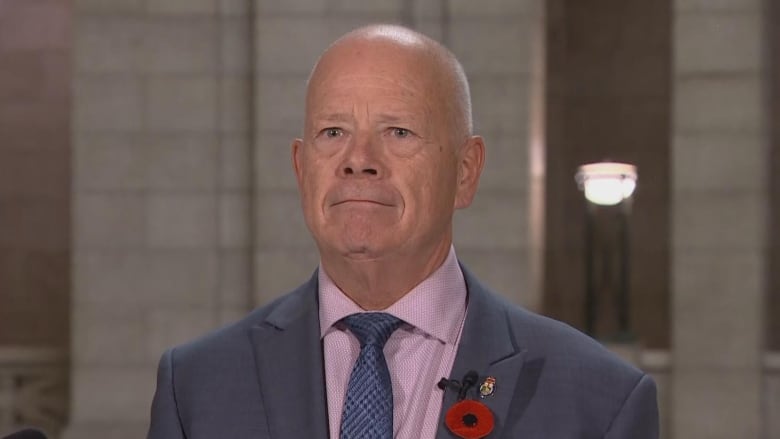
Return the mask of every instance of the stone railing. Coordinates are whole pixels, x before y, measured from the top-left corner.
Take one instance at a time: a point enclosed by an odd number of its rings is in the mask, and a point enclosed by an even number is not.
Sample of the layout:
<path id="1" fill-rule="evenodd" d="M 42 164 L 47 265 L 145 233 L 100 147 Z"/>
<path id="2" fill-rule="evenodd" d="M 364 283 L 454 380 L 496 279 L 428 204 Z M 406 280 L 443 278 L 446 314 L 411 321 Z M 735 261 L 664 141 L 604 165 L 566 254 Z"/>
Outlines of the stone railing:
<path id="1" fill-rule="evenodd" d="M 30 426 L 43 430 L 52 438 L 58 437 L 66 422 L 67 406 L 67 371 L 68 363 L 67 354 L 60 349 L 48 348 L 5 346 L 0 346 L 0 437 L 13 431 Z"/>
<path id="2" fill-rule="evenodd" d="M 670 413 L 671 371 L 671 355 L 669 351 L 665 350 L 643 350 L 636 364 L 643 370 L 652 376 L 656 382 L 657 388 L 659 409 L 661 438 L 668 439 L 670 436 L 671 411 Z"/>
<path id="3" fill-rule="evenodd" d="M 780 407 L 780 351 L 765 353 L 764 362 L 764 398 L 764 411 L 763 416 L 765 424 L 766 439 L 780 439 Z"/>
<path id="4" fill-rule="evenodd" d="M 653 376 L 658 388 L 658 396 L 661 419 L 661 438 L 670 439 L 670 422 L 673 415 L 670 411 L 670 403 L 672 380 L 672 359 L 670 351 L 660 350 L 644 350 L 622 346 L 610 346 L 611 349 L 626 359 L 632 362 Z M 764 353 L 763 364 L 763 413 L 762 413 L 764 437 L 768 439 L 780 439 L 780 386 L 780 350 Z"/>

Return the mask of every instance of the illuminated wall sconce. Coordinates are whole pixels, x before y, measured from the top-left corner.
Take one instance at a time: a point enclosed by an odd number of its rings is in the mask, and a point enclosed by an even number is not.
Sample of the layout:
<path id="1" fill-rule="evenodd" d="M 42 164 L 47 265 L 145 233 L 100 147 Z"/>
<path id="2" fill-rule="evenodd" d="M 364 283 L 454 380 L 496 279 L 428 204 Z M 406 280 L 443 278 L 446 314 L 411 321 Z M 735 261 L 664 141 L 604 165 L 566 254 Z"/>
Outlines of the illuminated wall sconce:
<path id="1" fill-rule="evenodd" d="M 587 200 L 598 205 L 616 205 L 631 197 L 635 189 L 638 175 L 636 166 L 630 164 L 613 162 L 600 162 L 579 166 L 575 178 L 580 188 L 584 193 Z"/>
<path id="2" fill-rule="evenodd" d="M 596 338 L 596 321 L 604 316 L 599 316 L 600 299 L 607 297 L 613 301 L 617 316 L 617 333 L 599 337 L 618 342 L 630 342 L 634 340 L 629 318 L 630 314 L 629 293 L 629 272 L 630 266 L 628 220 L 631 208 L 631 197 L 636 187 L 638 175 L 636 166 L 630 164 L 613 162 L 600 162 L 582 165 L 578 168 L 575 178 L 587 201 L 587 212 L 585 232 L 585 332 Z M 601 228 L 601 233 L 597 233 L 596 220 L 596 209 L 600 206 L 618 206 L 618 224 L 605 228 Z M 601 262 L 601 266 L 596 265 L 597 258 Z M 606 232 L 613 236 L 604 236 Z"/>

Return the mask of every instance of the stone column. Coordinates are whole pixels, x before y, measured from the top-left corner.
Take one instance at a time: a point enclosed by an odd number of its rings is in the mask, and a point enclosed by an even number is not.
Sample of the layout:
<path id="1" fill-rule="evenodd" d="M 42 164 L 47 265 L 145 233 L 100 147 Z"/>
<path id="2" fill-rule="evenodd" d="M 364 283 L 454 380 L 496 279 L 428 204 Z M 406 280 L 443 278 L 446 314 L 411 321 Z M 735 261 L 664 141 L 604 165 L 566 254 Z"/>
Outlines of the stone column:
<path id="1" fill-rule="evenodd" d="M 70 75 L 72 8 L 71 3 L 54 0 L 8 0 L 0 2 L 0 437 L 31 422 L 53 434 L 64 427 L 67 396 L 67 379 L 70 314 L 70 169 Z"/>
<path id="2" fill-rule="evenodd" d="M 765 42 L 761 0 L 698 1 L 694 0 L 675 0 L 675 12 L 673 85 L 674 89 L 672 197 L 673 203 L 673 343 L 672 435 L 678 439 L 756 438 L 761 436 L 761 380 L 765 284 L 768 146 L 766 123 L 764 46 Z"/>
<path id="3" fill-rule="evenodd" d="M 529 155 L 532 80 L 537 79 L 533 66 L 534 41 L 541 22 L 542 4 L 536 0 L 526 0 L 509 2 L 497 0 L 475 2 L 466 0 L 450 0 L 443 22 L 445 42 L 462 62 L 470 81 L 473 104 L 475 132 L 486 138 L 486 163 L 476 200 L 470 208 L 455 213 L 455 243 L 458 255 L 481 280 L 516 303 L 537 309 L 540 302 L 538 286 L 531 268 L 535 241 L 531 240 L 531 177 Z"/>
<path id="4" fill-rule="evenodd" d="M 146 434 L 157 362 L 164 349 L 188 340 L 246 312 L 249 306 L 249 166 L 245 166 L 249 149 L 248 45 L 247 2 L 209 0 L 117 1 L 83 0 L 76 2 L 73 144 L 74 150 L 73 214 L 72 387 L 69 438 L 139 438 Z"/>

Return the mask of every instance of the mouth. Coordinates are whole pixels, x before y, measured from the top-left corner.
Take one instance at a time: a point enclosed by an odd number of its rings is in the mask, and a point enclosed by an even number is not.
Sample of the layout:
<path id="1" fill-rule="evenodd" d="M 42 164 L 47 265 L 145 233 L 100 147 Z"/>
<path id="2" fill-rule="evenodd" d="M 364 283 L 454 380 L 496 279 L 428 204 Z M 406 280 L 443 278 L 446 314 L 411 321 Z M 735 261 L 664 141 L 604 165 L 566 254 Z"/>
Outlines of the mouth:
<path id="1" fill-rule="evenodd" d="M 339 206 L 347 208 L 364 209 L 395 208 L 402 205 L 402 198 L 393 187 L 388 184 L 358 184 L 355 182 L 347 182 L 334 187 L 326 193 L 323 205 L 323 208 L 334 208 Z"/>
<path id="2" fill-rule="evenodd" d="M 331 205 L 336 206 L 352 204 L 354 203 L 371 205 L 387 207 L 391 207 L 393 205 L 374 200 L 366 199 L 349 199 L 345 200 L 339 201 Z"/>

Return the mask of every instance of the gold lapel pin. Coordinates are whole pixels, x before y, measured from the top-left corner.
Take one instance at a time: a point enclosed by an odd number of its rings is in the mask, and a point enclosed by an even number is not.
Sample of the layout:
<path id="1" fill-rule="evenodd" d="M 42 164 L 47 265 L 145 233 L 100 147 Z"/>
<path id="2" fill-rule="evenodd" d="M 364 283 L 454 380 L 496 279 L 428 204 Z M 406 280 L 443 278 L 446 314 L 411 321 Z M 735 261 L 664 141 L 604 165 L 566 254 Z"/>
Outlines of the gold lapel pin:
<path id="1" fill-rule="evenodd" d="M 495 389 L 496 380 L 493 376 L 488 376 L 479 387 L 480 398 L 483 398 L 494 395 Z"/>

